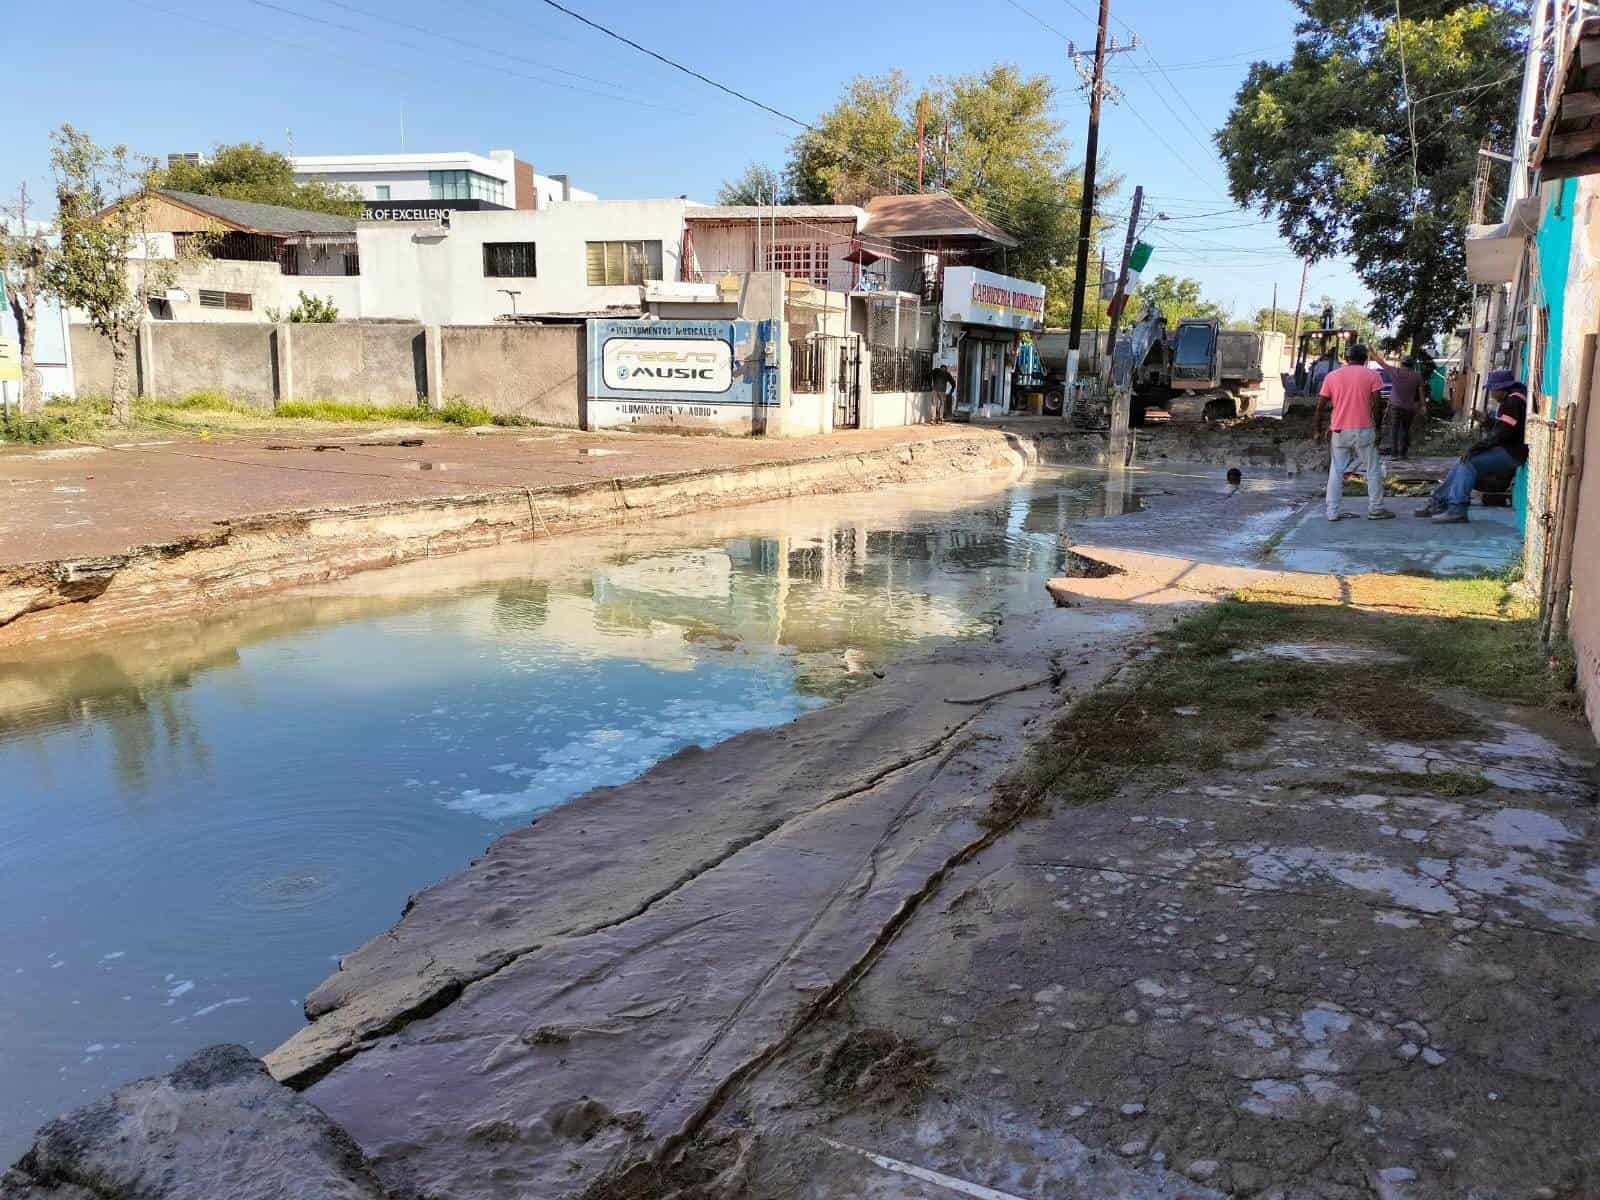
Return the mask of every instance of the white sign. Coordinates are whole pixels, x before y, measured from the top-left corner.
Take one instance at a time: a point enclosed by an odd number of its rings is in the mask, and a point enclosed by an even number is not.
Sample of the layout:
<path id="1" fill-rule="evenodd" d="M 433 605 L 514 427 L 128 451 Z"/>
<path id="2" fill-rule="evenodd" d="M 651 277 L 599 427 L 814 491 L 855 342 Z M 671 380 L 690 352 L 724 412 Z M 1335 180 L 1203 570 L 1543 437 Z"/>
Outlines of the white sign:
<path id="1" fill-rule="evenodd" d="M 1045 288 L 1040 284 L 971 267 L 949 267 L 944 272 L 942 317 L 948 322 L 994 326 L 1018 330 L 1037 331 L 1043 328 Z"/>
<path id="2" fill-rule="evenodd" d="M 603 345 L 603 381 L 608 388 L 633 391 L 715 394 L 728 391 L 733 382 L 732 348 L 728 342 L 714 339 L 610 338 Z"/>

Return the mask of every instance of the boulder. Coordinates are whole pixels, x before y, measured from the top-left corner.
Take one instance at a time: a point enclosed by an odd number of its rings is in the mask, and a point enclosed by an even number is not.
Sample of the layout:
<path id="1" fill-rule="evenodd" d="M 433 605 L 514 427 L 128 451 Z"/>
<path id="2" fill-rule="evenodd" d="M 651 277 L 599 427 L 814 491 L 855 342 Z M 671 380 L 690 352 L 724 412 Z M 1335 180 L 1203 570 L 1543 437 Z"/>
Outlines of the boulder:
<path id="1" fill-rule="evenodd" d="M 355 1142 L 316 1106 L 273 1080 L 262 1063 L 241 1045 L 218 1045 L 201 1050 L 169 1074 L 130 1082 L 105 1099 L 54 1120 L 40 1130 L 31 1149 L 0 1178 L 0 1200 L 280 1200 L 392 1200 L 391 1194 L 377 1183 Z"/>

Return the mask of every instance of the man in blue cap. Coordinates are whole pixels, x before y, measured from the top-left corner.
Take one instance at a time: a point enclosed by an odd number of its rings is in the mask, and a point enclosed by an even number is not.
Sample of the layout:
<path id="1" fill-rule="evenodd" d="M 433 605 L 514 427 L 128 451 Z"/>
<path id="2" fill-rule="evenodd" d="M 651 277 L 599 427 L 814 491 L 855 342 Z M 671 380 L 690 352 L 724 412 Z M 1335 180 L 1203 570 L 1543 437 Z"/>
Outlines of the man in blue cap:
<path id="1" fill-rule="evenodd" d="M 1466 523 L 1472 493 L 1480 476 L 1486 473 L 1513 475 L 1527 459 L 1525 432 L 1527 412 L 1527 388 L 1516 380 L 1513 371 L 1501 369 L 1490 372 L 1485 383 L 1495 404 L 1487 435 L 1465 452 L 1417 515 L 1441 524 Z"/>

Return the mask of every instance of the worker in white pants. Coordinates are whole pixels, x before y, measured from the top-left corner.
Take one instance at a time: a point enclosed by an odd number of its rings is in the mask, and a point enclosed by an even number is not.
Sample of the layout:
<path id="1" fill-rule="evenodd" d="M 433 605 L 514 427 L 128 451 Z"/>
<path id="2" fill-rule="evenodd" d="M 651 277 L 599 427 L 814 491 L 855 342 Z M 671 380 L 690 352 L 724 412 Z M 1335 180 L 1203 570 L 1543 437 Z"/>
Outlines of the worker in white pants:
<path id="1" fill-rule="evenodd" d="M 1341 520 L 1344 475 L 1355 464 L 1365 472 L 1368 498 L 1368 517 L 1372 520 L 1394 515 L 1383 507 L 1383 477 L 1376 431 L 1373 427 L 1333 431 L 1328 481 L 1325 500 L 1325 515 L 1329 521 Z"/>
<path id="2" fill-rule="evenodd" d="M 1331 404 L 1330 431 L 1332 441 L 1325 511 L 1328 521 L 1338 521 L 1348 514 L 1342 512 L 1343 477 L 1353 461 L 1359 460 L 1365 470 L 1369 504 L 1368 518 L 1372 520 L 1392 519 L 1395 513 L 1383 506 L 1383 477 L 1377 442 L 1377 424 L 1375 406 L 1382 389 L 1382 377 L 1365 366 L 1369 354 L 1365 346 L 1356 343 L 1347 352 L 1347 365 L 1331 372 L 1321 386 L 1312 428 L 1319 429 L 1323 404 Z"/>

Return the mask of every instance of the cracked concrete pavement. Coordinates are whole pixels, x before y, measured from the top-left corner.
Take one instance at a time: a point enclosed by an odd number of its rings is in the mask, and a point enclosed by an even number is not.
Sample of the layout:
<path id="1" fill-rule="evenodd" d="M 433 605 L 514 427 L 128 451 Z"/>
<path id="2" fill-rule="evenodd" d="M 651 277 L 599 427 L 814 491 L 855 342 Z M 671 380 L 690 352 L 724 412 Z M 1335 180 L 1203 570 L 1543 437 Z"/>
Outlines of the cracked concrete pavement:
<path id="1" fill-rule="evenodd" d="M 1133 783 L 1104 804 L 1062 810 L 1024 824 L 953 871 L 847 997 L 721 1107 L 692 1152 L 714 1161 L 718 1147 L 738 1145 L 737 1176 L 721 1194 L 830 1200 L 847 1198 L 1202 1197 L 1240 1195 L 1287 1200 L 1584 1197 L 1600 1194 L 1600 1158 L 1592 1134 L 1600 1115 L 1600 881 L 1595 746 L 1576 722 L 1447 694 L 1483 731 L 1477 738 L 1416 744 L 1383 740 L 1340 721 L 1283 718 L 1263 746 L 1184 783 Z M 912 1093 L 867 1082 L 843 1099 L 820 1082 L 853 1031 L 868 1028 L 930 1056 L 933 1083 Z M 1171 572 L 1060 582 L 1088 598 L 1171 585 Z M 1279 645 L 1269 653 L 1360 658 L 1363 647 Z M 1462 797 L 1449 781 L 1480 773 L 1488 790 Z"/>
<path id="2" fill-rule="evenodd" d="M 1447 694 L 1483 731 L 1474 741 L 1388 742 L 1339 721 L 1280 718 L 1265 745 L 1195 778 L 1134 782 L 1100 805 L 1060 809 L 999 830 L 987 819 L 995 790 L 1049 717 L 1143 653 L 1151 632 L 1230 587 L 1263 584 L 1318 600 L 1363 603 L 1370 574 L 1331 577 L 1260 560 L 1258 551 L 1292 516 L 1285 484 L 1080 525 L 1114 575 L 1057 582 L 1064 608 L 1006 621 L 999 638 L 890 667 L 883 684 L 789 725 L 676 756 L 627 786 L 592 793 L 496 843 L 471 869 L 418 895 L 396 927 L 355 954 L 307 1002 L 314 1022 L 267 1060 L 360 1146 L 363 1170 L 390 1196 L 839 1200 L 1266 1197 L 1282 1200 L 1583 1197 L 1600 1194 L 1600 953 L 1600 855 L 1595 854 L 1595 749 L 1584 731 L 1559 719 Z M 1262 653 L 1389 665 L 1363 648 L 1283 642 Z M 1420 534 L 1394 521 L 1362 533 L 1379 548 Z M 1462 796 L 1447 781 L 1479 773 L 1489 790 Z M 881 1050 L 844 1069 L 863 1030 Z M 1343 548 L 1344 568 L 1359 569 L 1373 549 Z"/>

